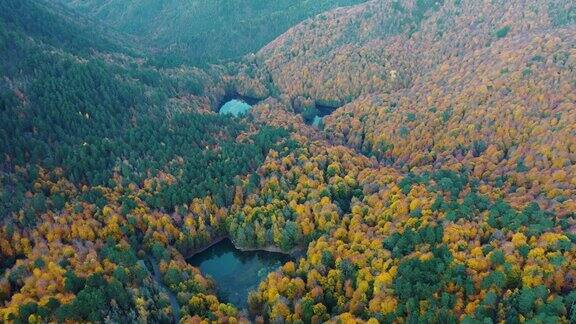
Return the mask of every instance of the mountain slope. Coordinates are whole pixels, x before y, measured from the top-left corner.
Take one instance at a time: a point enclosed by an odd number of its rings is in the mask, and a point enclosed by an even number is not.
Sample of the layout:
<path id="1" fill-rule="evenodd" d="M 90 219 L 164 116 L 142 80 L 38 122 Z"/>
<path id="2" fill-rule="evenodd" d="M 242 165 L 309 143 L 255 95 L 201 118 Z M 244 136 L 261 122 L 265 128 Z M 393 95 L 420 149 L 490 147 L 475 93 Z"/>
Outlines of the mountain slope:
<path id="1" fill-rule="evenodd" d="M 509 200 L 519 207 L 534 200 L 565 215 L 576 211 L 574 201 L 575 190 L 574 167 L 575 159 L 574 134 L 576 122 L 574 111 L 575 87 L 574 58 L 573 54 L 575 30 L 570 28 L 531 34 L 530 38 L 518 36 L 460 57 L 449 59 L 427 75 L 415 78 L 411 86 L 386 95 L 374 94 L 362 97 L 336 111 L 324 121 L 326 132 L 331 136 L 387 163 L 409 170 L 444 168 L 465 168 L 471 170 L 483 185 L 499 187 Z"/>
<path id="2" fill-rule="evenodd" d="M 290 97 L 297 111 L 301 102 L 336 107 L 349 103 L 324 119 L 324 131 L 333 140 L 347 144 L 390 165 L 409 171 L 449 168 L 472 170 L 480 183 L 490 187 L 499 186 L 518 207 L 536 199 L 541 205 L 563 214 L 575 213 L 575 195 L 574 158 L 574 65 L 575 5 L 567 1 L 512 1 L 488 4 L 477 2 L 447 1 L 442 2 L 422 1 L 401 3 L 392 1 L 371 1 L 354 7 L 335 10 L 298 25 L 262 49 L 255 58 L 258 68 L 268 73 L 279 92 Z M 519 185 L 526 188 L 517 192 Z"/>
<path id="3" fill-rule="evenodd" d="M 221 71 L 216 68 L 207 72 L 187 67 L 176 69 L 160 69 L 125 43 L 114 43 L 120 36 L 98 32 L 105 29 L 93 24 L 90 29 L 81 26 L 86 20 L 47 2 L 28 0 L 7 0 L 0 3 L 0 251 L 0 322 L 130 321 L 169 322 L 175 313 L 187 318 L 242 318 L 237 309 L 217 300 L 213 283 L 184 261 L 184 255 L 222 234 L 225 209 L 234 199 L 233 187 L 264 160 L 269 149 L 284 149 L 286 130 L 264 126 L 254 129 L 244 121 L 214 114 L 211 110 L 213 102 L 223 95 Z M 173 309 L 163 289 L 151 276 L 152 268 L 144 262 L 151 254 L 159 263 L 163 282 L 179 300 L 178 309 Z M 169 229 L 183 228 L 174 238 L 157 240 L 167 221 L 175 223 Z M 188 301 L 193 298 L 204 300 L 202 305 L 188 309 Z M 207 210 L 205 215 L 193 214 L 198 208 Z M 171 218 L 177 209 L 183 217 Z M 208 230 L 201 224 L 211 224 Z"/>
<path id="4" fill-rule="evenodd" d="M 465 1 L 408 1 L 404 2 L 374 0 L 357 6 L 335 10 L 300 24 L 267 45 L 257 55 L 265 67 L 272 75 L 273 80 L 281 92 L 295 97 L 299 95 L 336 106 L 349 102 L 360 95 L 379 91 L 388 92 L 409 86 L 414 78 L 425 76 L 447 59 L 464 55 L 518 35 L 527 35 L 552 28 L 560 28 L 574 23 L 574 5 L 567 1 L 560 0 L 545 3 L 541 1 L 514 1 L 505 4 L 498 2 L 489 3 Z"/>
<path id="5" fill-rule="evenodd" d="M 362 163 L 349 156 L 341 160 L 329 159 L 341 155 L 325 143 L 312 144 L 309 152 L 268 162 L 269 188 L 263 192 L 296 209 L 303 235 L 330 228 L 335 221 L 334 204 L 344 209 L 341 223 L 310 243 L 306 259 L 268 277 L 250 297 L 251 311 L 268 319 L 301 319 L 305 321 L 428 322 L 568 322 L 576 320 L 574 271 L 561 260 L 574 259 L 576 226 L 576 114 L 576 68 L 576 7 L 571 1 L 380 1 L 334 10 L 297 25 L 258 52 L 247 67 L 257 81 L 275 86 L 284 105 L 268 107 L 290 112 L 331 109 L 335 111 L 324 119 L 321 127 L 329 143 L 345 145 L 372 159 Z M 314 201 L 326 191 L 352 195 L 349 205 L 339 203 L 337 199 Z M 313 204 L 301 206 L 290 198 L 306 196 Z"/>
<path id="6" fill-rule="evenodd" d="M 180 61 L 198 64 L 238 58 L 250 52 L 254 52 L 298 22 L 331 8 L 359 3 L 365 0 L 311 1 L 282 0 L 278 1 L 221 1 L 190 0 L 184 1 L 167 1 L 151 0 L 143 1 L 93 0 L 87 1 L 61 0 L 61 2 L 78 11 L 103 21 L 120 31 L 133 35 L 150 46 L 168 61 L 176 62 Z"/>

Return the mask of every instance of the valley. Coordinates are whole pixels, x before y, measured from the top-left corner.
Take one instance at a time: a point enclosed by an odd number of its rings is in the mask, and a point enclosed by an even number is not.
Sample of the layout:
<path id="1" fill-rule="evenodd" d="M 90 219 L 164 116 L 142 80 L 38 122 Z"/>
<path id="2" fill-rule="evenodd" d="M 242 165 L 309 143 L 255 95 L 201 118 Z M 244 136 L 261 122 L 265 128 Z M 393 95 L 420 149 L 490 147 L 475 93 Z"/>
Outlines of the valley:
<path id="1" fill-rule="evenodd" d="M 4 0 L 0 8 L 0 323 L 82 322 L 231 323 L 573 323 L 576 319 L 576 5 L 568 0 L 468 1 L 464 0 L 226 1 Z"/>

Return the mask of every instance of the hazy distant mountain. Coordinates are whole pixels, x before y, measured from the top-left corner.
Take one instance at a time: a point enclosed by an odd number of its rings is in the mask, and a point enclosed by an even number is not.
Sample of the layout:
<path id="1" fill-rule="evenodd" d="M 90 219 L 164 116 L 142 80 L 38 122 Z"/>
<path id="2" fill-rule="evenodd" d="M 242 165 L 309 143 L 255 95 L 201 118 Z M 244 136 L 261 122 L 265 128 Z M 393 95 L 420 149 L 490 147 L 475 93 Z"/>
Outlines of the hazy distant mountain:
<path id="1" fill-rule="evenodd" d="M 247 53 L 256 51 L 292 26 L 305 19 L 332 8 L 360 3 L 366 0 L 277 0 L 273 1 L 263 0 L 250 1 L 238 0 L 148 0 L 141 1 L 133 0 L 58 0 L 70 7 L 91 17 L 99 19 L 118 30 L 138 37 L 140 41 L 152 47 L 169 62 L 177 62 L 182 61 L 200 64 L 239 57 Z"/>

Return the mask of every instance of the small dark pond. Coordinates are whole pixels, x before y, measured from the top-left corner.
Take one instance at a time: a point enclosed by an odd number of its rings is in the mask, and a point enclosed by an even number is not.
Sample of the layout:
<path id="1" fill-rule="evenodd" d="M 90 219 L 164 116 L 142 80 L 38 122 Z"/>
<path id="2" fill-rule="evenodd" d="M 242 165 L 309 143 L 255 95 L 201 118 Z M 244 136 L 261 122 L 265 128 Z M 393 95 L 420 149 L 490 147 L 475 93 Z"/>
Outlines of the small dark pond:
<path id="1" fill-rule="evenodd" d="M 316 103 L 315 107 L 316 107 L 318 117 L 324 117 L 331 114 L 336 110 L 339 108 L 340 107 L 338 107 L 323 105 Z"/>
<path id="2" fill-rule="evenodd" d="M 312 125 L 317 127 L 321 126 L 320 125 L 323 121 L 324 117 L 329 115 L 333 113 L 338 107 L 327 106 L 325 105 L 320 105 L 316 103 L 315 110 L 316 110 L 316 114 L 313 119 L 312 121 Z"/>
<path id="3" fill-rule="evenodd" d="M 199 268 L 203 274 L 212 277 L 216 283 L 217 291 L 219 298 L 225 302 L 231 303 L 242 309 L 247 307 L 247 298 L 250 291 L 257 288 L 259 283 L 270 273 L 276 270 L 286 262 L 290 261 L 291 257 L 285 254 L 262 251 L 241 251 L 236 248 L 229 239 L 226 239 L 193 256 L 187 260 L 190 264 Z"/>

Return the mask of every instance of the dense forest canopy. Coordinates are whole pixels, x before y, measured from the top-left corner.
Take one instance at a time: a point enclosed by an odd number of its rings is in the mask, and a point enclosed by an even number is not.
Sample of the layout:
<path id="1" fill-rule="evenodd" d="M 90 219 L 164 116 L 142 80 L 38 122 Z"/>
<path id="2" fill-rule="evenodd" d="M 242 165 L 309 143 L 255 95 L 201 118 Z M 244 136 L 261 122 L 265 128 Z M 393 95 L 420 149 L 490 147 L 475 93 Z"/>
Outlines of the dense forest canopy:
<path id="1" fill-rule="evenodd" d="M 70 322 L 231 323 L 239 322 L 276 323 L 364 322 L 375 323 L 576 323 L 576 4 L 569 0 L 487 1 L 455 0 L 231 1 L 3 0 L 0 9 L 0 323 Z M 229 239 L 239 249 L 275 251 L 303 256 L 269 273 L 249 295 L 244 307 L 226 303 L 218 292 L 218 283 L 185 260 L 221 239 Z M 230 99 L 249 101 L 253 108 L 238 116 L 217 114 L 220 107 Z"/>

